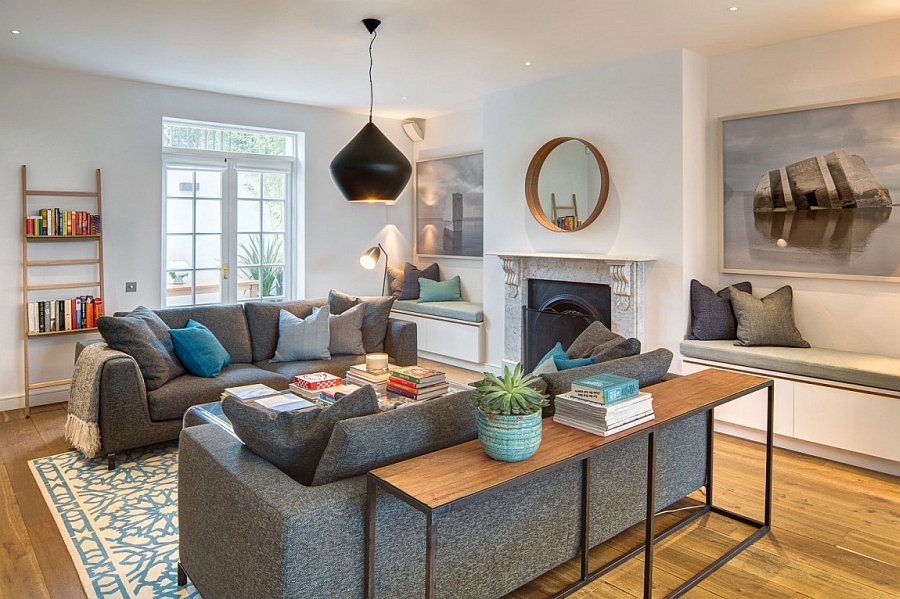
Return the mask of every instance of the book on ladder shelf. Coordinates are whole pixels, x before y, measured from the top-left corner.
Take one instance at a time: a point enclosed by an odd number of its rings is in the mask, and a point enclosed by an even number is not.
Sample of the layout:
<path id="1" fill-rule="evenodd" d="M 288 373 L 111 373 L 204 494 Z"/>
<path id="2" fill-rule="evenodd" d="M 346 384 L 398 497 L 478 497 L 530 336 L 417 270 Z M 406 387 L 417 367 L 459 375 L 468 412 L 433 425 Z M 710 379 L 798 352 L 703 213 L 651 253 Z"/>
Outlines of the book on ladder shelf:
<path id="1" fill-rule="evenodd" d="M 26 417 L 30 415 L 32 391 L 68 385 L 72 379 L 35 381 L 30 366 L 30 360 L 43 349 L 31 344 L 46 336 L 96 333 L 96 319 L 103 314 L 103 300 L 104 292 L 101 183 L 101 171 L 95 170 L 95 189 L 87 191 L 59 190 L 41 186 L 29 186 L 29 170 L 23 165 L 21 171 L 22 227 L 22 265 L 24 360 L 24 405 Z"/>

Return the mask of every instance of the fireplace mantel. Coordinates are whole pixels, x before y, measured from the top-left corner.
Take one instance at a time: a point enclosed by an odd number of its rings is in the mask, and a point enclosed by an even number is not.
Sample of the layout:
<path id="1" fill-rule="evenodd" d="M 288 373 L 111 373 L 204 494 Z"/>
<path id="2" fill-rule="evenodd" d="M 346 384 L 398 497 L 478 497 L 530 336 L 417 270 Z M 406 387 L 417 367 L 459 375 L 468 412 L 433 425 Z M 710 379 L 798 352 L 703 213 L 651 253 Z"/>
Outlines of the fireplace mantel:
<path id="1" fill-rule="evenodd" d="M 612 293 L 612 330 L 626 337 L 635 337 L 643 341 L 644 265 L 656 259 L 651 257 L 590 254 L 505 251 L 492 251 L 485 254 L 497 256 L 502 262 L 507 292 L 505 311 L 505 359 L 518 362 L 521 354 L 521 311 L 528 279 L 535 278 L 602 283 L 610 285 Z"/>

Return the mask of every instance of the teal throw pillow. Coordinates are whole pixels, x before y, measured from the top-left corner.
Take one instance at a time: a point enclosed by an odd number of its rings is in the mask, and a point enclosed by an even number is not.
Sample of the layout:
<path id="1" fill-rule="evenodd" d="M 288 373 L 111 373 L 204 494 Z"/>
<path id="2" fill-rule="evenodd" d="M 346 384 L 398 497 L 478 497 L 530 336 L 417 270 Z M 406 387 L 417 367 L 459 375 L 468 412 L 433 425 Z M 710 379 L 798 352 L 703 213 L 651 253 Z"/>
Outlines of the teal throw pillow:
<path id="1" fill-rule="evenodd" d="M 418 303 L 445 301 L 461 301 L 460 278 L 458 275 L 446 281 L 435 281 L 427 279 L 423 277 L 418 280 L 420 290 Z"/>
<path id="2" fill-rule="evenodd" d="M 589 365 L 596 363 L 596 357 L 580 358 L 570 359 L 567 355 L 560 342 L 559 342 L 539 361 L 537 369 L 546 359 L 552 359 L 558 371 L 561 371 L 577 367 Z"/>
<path id="3" fill-rule="evenodd" d="M 307 318 L 302 319 L 283 309 L 279 312 L 279 335 L 275 353 L 270 362 L 284 362 L 301 360 L 330 359 L 329 345 L 330 341 L 329 320 L 330 312 L 328 304 L 316 309 Z"/>
<path id="4" fill-rule="evenodd" d="M 218 376 L 223 368 L 231 364 L 231 358 L 229 354 L 211 331 L 199 322 L 189 319 L 184 329 L 170 329 L 169 333 L 174 347 L 175 354 L 187 370 L 195 376 L 207 378 L 214 378 Z"/>

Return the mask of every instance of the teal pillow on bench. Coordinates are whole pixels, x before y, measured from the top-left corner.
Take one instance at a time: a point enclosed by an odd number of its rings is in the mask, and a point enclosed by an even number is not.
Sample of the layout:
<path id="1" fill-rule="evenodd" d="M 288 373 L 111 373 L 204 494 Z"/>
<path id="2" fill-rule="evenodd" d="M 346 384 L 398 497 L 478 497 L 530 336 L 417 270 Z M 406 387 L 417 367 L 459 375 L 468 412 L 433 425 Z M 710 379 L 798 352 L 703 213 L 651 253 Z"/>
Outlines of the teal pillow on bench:
<path id="1" fill-rule="evenodd" d="M 458 275 L 446 281 L 434 281 L 423 277 L 419 279 L 420 294 L 419 294 L 418 303 L 446 301 L 456 301 L 461 300 L 460 278 Z"/>
<path id="2" fill-rule="evenodd" d="M 211 331 L 199 322 L 189 319 L 184 329 L 170 329 L 169 332 L 176 356 L 190 373 L 196 376 L 207 378 L 216 378 L 223 368 L 232 362 L 229 354 Z"/>

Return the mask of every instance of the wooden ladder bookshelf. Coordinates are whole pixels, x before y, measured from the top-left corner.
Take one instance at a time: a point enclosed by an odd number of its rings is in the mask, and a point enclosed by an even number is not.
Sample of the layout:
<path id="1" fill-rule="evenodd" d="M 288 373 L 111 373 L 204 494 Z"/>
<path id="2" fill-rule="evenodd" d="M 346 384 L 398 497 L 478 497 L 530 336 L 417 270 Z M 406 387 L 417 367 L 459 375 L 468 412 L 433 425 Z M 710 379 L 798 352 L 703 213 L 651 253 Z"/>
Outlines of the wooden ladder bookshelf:
<path id="1" fill-rule="evenodd" d="M 22 268 L 24 352 L 24 379 L 25 383 L 24 402 L 26 417 L 30 417 L 31 395 L 34 390 L 70 384 L 71 379 L 41 381 L 33 382 L 29 366 L 29 345 L 41 338 L 60 335 L 74 335 L 96 332 L 98 328 L 92 327 L 36 332 L 29 325 L 29 303 L 33 293 L 51 290 L 94 290 L 94 297 L 104 298 L 101 180 L 101 170 L 96 170 L 96 191 L 54 191 L 28 188 L 26 165 L 21 169 L 22 195 Z M 39 207 L 29 204 L 29 200 L 37 197 L 65 199 L 76 202 L 78 198 L 95 199 L 95 211 L 101 226 L 97 234 L 28 234 L 27 222 L 30 208 L 33 212 Z M 66 259 L 67 258 L 33 260 L 29 258 L 29 246 L 36 243 L 45 244 L 91 243 L 96 245 L 95 257 Z M 29 284 L 30 271 L 38 272 L 46 267 L 78 267 L 95 265 L 96 278 L 41 284 Z M 60 253 L 65 256 L 65 247 Z"/>

